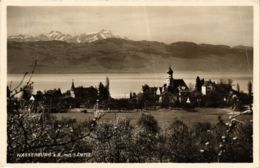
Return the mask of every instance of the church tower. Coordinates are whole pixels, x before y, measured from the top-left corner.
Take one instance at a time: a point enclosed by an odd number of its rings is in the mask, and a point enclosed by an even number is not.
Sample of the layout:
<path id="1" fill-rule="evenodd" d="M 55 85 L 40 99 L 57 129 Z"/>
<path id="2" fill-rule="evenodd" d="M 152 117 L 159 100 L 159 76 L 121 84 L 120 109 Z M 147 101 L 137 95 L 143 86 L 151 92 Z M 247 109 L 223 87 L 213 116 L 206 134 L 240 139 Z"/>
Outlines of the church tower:
<path id="1" fill-rule="evenodd" d="M 169 65 L 169 69 L 167 73 L 168 74 L 167 83 L 168 88 L 169 87 L 173 87 L 173 81 L 174 83 L 173 75 L 173 71 L 171 67 Z"/>
<path id="2" fill-rule="evenodd" d="M 74 90 L 75 88 L 74 84 L 74 80 L 72 80 L 72 83 L 70 91 L 70 96 L 73 98 L 75 98 L 75 94 Z"/>
<path id="3" fill-rule="evenodd" d="M 72 79 L 71 91 L 72 90 L 74 90 L 75 89 L 74 80 Z"/>

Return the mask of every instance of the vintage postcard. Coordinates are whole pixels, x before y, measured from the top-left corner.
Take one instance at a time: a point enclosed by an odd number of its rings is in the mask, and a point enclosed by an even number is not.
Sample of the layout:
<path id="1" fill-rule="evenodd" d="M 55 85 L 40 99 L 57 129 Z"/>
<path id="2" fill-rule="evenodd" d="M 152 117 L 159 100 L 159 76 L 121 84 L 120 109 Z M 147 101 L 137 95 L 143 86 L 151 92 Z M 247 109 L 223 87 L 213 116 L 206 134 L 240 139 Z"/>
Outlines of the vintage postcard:
<path id="1" fill-rule="evenodd" d="M 55 166 L 56 162 L 64 166 L 72 166 L 68 163 L 81 163 L 74 166 L 103 166 L 120 167 L 137 166 L 158 167 L 158 163 L 168 167 L 208 167 L 209 162 L 212 167 L 257 167 L 259 156 L 259 3 L 255 1 L 235 1 L 225 2 L 193 1 L 155 2 L 145 1 L 140 2 L 132 1 L 41 1 L 37 2 L 3 1 L 1 9 L 1 101 L 1 130 L 4 136 L 1 146 L 3 157 L 3 165 L 10 167 L 23 166 L 43 166 Z"/>

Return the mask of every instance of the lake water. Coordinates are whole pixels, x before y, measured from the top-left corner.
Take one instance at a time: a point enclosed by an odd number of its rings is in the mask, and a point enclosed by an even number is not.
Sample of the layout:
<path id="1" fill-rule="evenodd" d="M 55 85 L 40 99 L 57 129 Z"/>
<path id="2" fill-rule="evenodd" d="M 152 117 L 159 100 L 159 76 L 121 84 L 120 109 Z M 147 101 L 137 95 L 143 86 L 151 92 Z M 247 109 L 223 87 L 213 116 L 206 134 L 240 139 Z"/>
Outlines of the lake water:
<path id="1" fill-rule="evenodd" d="M 108 77 L 110 82 L 110 92 L 112 97 L 117 98 L 124 98 L 129 97 L 129 93 L 132 91 L 137 93 L 142 91 L 142 85 L 147 84 L 150 86 L 161 86 L 165 83 L 168 76 L 166 73 L 110 73 L 106 74 L 102 73 L 88 73 L 86 74 L 34 74 L 32 80 L 34 83 L 34 93 L 38 90 L 44 91 L 49 89 L 60 88 L 62 92 L 69 90 L 71 86 L 72 80 L 74 80 L 75 86 L 80 86 L 89 87 L 91 86 L 98 87 L 100 81 L 105 85 L 106 77 Z M 218 82 L 222 79 L 226 80 L 231 78 L 233 81 L 233 86 L 235 90 L 236 88 L 237 82 L 240 86 L 240 90 L 247 92 L 248 82 L 253 80 L 252 74 L 244 74 L 238 73 L 234 74 L 226 73 L 214 73 L 192 72 L 175 72 L 174 78 L 179 79 L 184 79 L 184 80 L 188 86 L 195 85 L 197 75 L 206 80 L 212 79 L 211 80 Z M 8 74 L 8 85 L 13 85 L 10 87 L 14 88 L 21 80 L 23 76 L 22 74 Z"/>

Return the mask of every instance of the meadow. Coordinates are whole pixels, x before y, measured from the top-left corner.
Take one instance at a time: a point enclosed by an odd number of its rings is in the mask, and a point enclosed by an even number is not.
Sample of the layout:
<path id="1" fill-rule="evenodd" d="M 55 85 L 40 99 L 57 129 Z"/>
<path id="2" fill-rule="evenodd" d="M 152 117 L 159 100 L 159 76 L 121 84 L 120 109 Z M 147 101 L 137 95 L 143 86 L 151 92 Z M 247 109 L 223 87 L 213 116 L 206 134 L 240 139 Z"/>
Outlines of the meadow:
<path id="1" fill-rule="evenodd" d="M 147 110 L 112 112 L 106 112 L 104 116 L 101 118 L 100 122 L 107 123 L 114 123 L 121 119 L 126 119 L 130 120 L 130 125 L 135 125 L 138 119 L 142 113 L 151 114 L 158 122 L 159 127 L 163 129 L 168 128 L 171 122 L 177 119 L 183 121 L 188 127 L 192 127 L 193 124 L 199 122 L 203 123 L 207 122 L 213 125 L 217 123 L 220 115 L 223 121 L 228 121 L 230 116 L 239 114 L 239 112 L 235 112 L 228 108 L 197 108 L 190 110 L 179 108 L 175 108 L 173 109 L 169 109 Z M 56 113 L 52 114 L 60 120 L 64 118 L 68 118 L 75 119 L 80 122 L 92 119 L 94 114 L 91 112 L 87 113 L 77 112 L 69 112 L 67 113 Z M 248 121 L 252 120 L 253 116 L 251 115 L 242 115 L 237 117 L 238 120 L 244 121 Z"/>

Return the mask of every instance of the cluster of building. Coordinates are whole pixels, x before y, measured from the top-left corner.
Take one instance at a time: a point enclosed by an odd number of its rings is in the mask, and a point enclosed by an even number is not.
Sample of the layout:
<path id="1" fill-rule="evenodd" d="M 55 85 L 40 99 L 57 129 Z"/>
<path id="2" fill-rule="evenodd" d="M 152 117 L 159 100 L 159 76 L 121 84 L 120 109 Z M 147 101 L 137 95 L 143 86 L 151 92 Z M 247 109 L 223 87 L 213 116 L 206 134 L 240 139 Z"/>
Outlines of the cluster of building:
<path id="1" fill-rule="evenodd" d="M 159 87 L 151 87 L 146 84 L 142 86 L 142 92 L 137 94 L 135 93 L 130 93 L 130 98 L 125 100 L 121 99 L 114 99 L 110 97 L 109 88 L 109 81 L 107 77 L 106 85 L 100 84 L 98 88 L 94 87 L 82 87 L 84 86 L 75 87 L 74 81 L 72 81 L 71 88 L 63 94 L 60 89 L 49 90 L 43 93 L 39 91 L 34 95 L 31 88 L 27 91 L 25 90 L 23 94 L 23 98 L 30 102 L 33 102 L 30 108 L 40 112 L 43 108 L 48 109 L 49 112 L 61 112 L 71 108 L 80 107 L 93 108 L 99 102 L 105 106 L 102 107 L 118 109 L 119 108 L 145 108 L 148 106 L 158 106 L 165 107 L 174 106 L 172 107 L 181 106 L 213 106 L 217 107 L 234 104 L 239 102 L 239 98 L 243 98 L 245 103 L 249 103 L 252 102 L 252 92 L 248 95 L 242 94 L 239 91 L 232 89 L 232 83 L 216 83 L 210 80 L 206 81 L 197 77 L 195 89 L 193 88 L 189 88 L 183 79 L 175 79 L 173 70 L 170 66 L 167 75 L 166 83 Z"/>
<path id="2" fill-rule="evenodd" d="M 197 77 L 196 84 L 195 88 L 189 88 L 183 79 L 174 79 L 174 71 L 170 66 L 167 72 L 168 76 L 164 85 L 160 87 L 150 87 L 147 85 L 143 85 L 143 95 L 144 99 L 147 99 L 153 101 L 152 104 L 158 104 L 164 106 L 192 105 L 199 106 L 203 105 L 208 106 L 218 106 L 227 105 L 231 103 L 236 98 L 238 98 L 239 92 L 233 89 L 231 83 L 217 83 L 210 80 L 206 81 Z M 138 99 L 138 96 L 134 97 L 134 98 Z"/>

